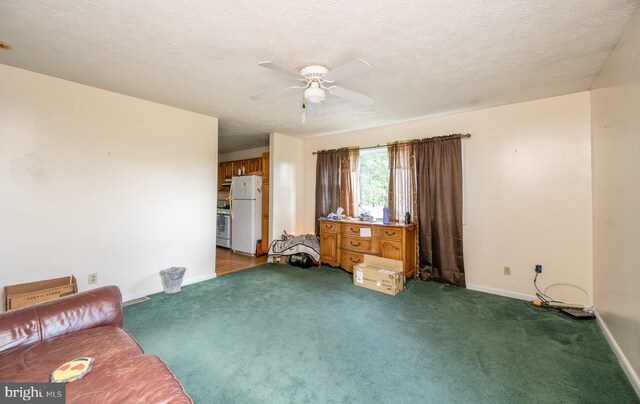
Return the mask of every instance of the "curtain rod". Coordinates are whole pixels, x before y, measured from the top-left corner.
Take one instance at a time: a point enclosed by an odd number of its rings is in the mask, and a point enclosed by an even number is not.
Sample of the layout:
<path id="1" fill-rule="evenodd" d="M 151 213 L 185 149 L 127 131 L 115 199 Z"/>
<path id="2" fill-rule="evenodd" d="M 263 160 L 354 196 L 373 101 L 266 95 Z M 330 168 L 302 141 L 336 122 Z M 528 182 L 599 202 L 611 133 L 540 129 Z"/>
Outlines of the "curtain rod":
<path id="1" fill-rule="evenodd" d="M 391 143 L 404 144 L 416 141 L 420 142 L 421 141 L 437 140 L 441 138 L 470 138 L 472 134 L 453 134 L 455 135 L 450 135 L 431 137 L 419 139 L 409 140 L 403 141 L 393 142 Z M 379 145 L 362 147 L 347 147 L 350 149 L 354 149 L 363 150 L 387 147 L 387 143 L 383 145 Z M 336 150 L 338 149 L 328 149 L 326 150 L 322 150 L 313 152 L 312 155 L 316 155 L 320 152 L 325 151 Z"/>

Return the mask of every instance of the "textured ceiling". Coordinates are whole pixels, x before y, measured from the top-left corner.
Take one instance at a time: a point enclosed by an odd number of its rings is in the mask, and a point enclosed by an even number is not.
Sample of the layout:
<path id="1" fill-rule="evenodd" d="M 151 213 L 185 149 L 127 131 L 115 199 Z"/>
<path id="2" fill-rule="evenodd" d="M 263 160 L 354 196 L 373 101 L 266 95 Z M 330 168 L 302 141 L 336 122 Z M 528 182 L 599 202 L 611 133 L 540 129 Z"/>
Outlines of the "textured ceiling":
<path id="1" fill-rule="evenodd" d="M 221 153 L 268 145 L 268 132 L 275 131 L 300 136 L 305 136 L 381 125 L 435 114 L 480 108 L 588 90 L 623 33 L 638 0 L 469 0 L 465 1 L 419 0 L 290 1 L 278 0 L 246 1 L 94 0 L 70 1 L 3 0 L 0 4 L 0 39 L 13 45 L 13 50 L 0 52 L 0 63 L 14 66 L 137 97 L 219 117 Z M 250 101 L 249 96 L 296 83 L 257 64 L 267 59 L 295 69 L 315 63 L 331 69 L 361 57 L 373 66 L 371 72 L 338 84 L 373 97 L 377 103 L 365 108 L 330 96 L 319 116 L 301 125 L 298 96 L 262 102 Z"/>

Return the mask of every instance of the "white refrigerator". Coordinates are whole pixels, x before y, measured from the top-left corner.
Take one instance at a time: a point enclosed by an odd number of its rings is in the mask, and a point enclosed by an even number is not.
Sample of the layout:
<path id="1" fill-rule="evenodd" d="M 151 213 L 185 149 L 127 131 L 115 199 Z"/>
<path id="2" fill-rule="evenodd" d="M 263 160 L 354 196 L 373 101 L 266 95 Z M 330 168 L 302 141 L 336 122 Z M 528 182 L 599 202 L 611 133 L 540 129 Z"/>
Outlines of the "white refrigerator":
<path id="1" fill-rule="evenodd" d="M 232 225 L 231 238 L 231 250 L 248 254 L 255 255 L 257 242 L 261 237 L 262 199 L 262 177 L 258 176 L 233 176 L 231 186 L 231 221 Z"/>

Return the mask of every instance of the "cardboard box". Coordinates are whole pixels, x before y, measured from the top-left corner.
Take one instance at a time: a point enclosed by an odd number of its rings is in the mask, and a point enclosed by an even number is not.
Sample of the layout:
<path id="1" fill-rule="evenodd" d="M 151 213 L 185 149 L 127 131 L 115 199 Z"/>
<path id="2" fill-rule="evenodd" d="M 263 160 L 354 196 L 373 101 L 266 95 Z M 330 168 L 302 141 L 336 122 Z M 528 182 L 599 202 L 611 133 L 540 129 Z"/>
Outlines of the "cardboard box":
<path id="1" fill-rule="evenodd" d="M 77 293 L 77 283 L 74 276 L 69 276 L 60 278 L 8 286 L 4 286 L 5 306 L 5 311 L 19 308 L 56 299 L 71 294 Z"/>
<path id="2" fill-rule="evenodd" d="M 405 280 L 402 261 L 379 257 L 365 254 L 363 257 L 363 263 L 353 266 L 353 281 L 354 285 L 359 286 L 394 296 L 404 289 Z"/>

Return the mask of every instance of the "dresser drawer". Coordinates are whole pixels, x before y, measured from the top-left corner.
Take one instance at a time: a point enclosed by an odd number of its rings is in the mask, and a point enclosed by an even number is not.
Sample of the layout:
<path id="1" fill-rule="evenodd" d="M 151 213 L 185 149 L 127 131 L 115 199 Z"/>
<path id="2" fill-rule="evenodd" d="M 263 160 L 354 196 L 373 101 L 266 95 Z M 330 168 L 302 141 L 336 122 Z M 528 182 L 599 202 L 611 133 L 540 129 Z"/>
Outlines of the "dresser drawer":
<path id="1" fill-rule="evenodd" d="M 340 227 L 340 223 L 336 223 L 324 222 L 325 221 L 321 222 L 320 227 L 321 232 L 324 232 L 337 233 Z"/>
<path id="2" fill-rule="evenodd" d="M 377 250 L 377 238 L 375 242 L 372 238 L 348 237 L 344 235 L 341 241 L 341 248 L 345 250 L 358 252 L 373 253 Z"/>
<path id="3" fill-rule="evenodd" d="M 403 230 L 398 228 L 388 227 L 381 227 L 379 230 L 379 237 L 385 239 L 401 239 Z"/>
<path id="4" fill-rule="evenodd" d="M 363 262 L 363 254 L 349 251 L 343 250 L 341 254 L 340 267 L 348 271 L 349 272 L 353 272 L 353 266 Z"/>
<path id="5" fill-rule="evenodd" d="M 343 223 L 341 227 L 341 233 L 347 236 L 360 237 L 361 235 L 361 229 L 369 229 L 371 233 L 371 237 L 377 237 L 378 233 L 378 226 L 353 224 L 347 223 Z"/>

